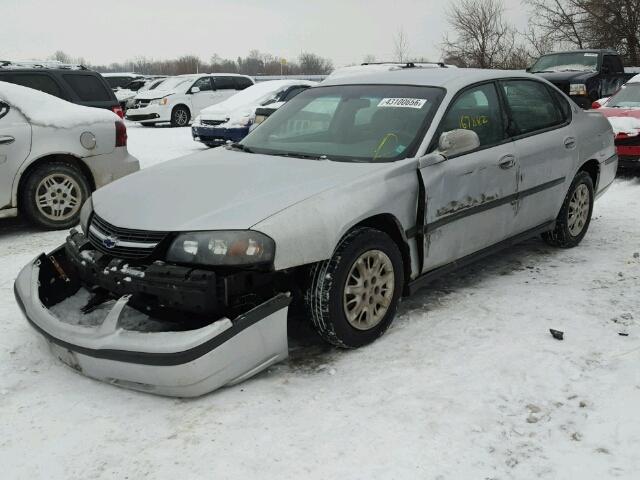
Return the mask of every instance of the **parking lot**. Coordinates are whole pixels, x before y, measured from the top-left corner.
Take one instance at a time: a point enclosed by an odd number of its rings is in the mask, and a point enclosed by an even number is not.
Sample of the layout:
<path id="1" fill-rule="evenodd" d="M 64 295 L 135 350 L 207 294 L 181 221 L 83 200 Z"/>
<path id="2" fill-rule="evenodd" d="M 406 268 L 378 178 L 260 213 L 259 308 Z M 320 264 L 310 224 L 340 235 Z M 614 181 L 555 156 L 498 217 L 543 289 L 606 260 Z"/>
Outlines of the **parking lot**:
<path id="1" fill-rule="evenodd" d="M 279 478 L 297 476 L 301 478 L 636 478 L 640 470 L 638 416 L 640 400 L 640 242 L 640 178 L 631 175 L 618 179 L 596 204 L 589 232 L 579 247 L 567 250 L 553 249 L 536 238 L 447 276 L 401 304 L 398 317 L 387 334 L 366 348 L 350 351 L 329 348 L 309 335 L 291 341 L 289 360 L 241 384 L 194 400 L 169 399 L 121 389 L 83 377 L 54 359 L 23 318 L 13 298 L 13 281 L 21 267 L 36 255 L 60 245 L 67 233 L 38 231 L 19 220 L 5 220 L 0 231 L 0 460 L 3 478 Z M 189 128 L 145 128 L 129 124 L 129 149 L 144 168 L 206 148 L 192 140 Z M 549 328 L 565 331 L 563 342 L 550 337 Z"/>

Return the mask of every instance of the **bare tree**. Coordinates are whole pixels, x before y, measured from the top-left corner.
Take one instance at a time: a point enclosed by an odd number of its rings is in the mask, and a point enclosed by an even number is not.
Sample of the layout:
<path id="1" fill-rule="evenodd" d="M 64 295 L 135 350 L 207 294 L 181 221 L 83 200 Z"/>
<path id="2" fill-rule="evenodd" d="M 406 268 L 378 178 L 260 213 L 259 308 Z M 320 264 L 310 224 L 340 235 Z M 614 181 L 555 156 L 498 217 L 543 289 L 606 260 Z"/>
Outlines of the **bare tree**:
<path id="1" fill-rule="evenodd" d="M 375 63 L 376 61 L 376 56 L 372 54 L 366 54 L 363 59 L 363 63 Z"/>
<path id="2" fill-rule="evenodd" d="M 532 9 L 532 22 L 540 31 L 542 36 L 552 40 L 556 43 L 562 43 L 581 48 L 613 48 L 619 51 L 629 63 L 636 64 L 640 63 L 640 0 L 623 0 L 616 2 L 608 0 L 524 0 Z"/>
<path id="3" fill-rule="evenodd" d="M 58 50 L 51 55 L 50 58 L 52 60 L 58 61 L 62 63 L 71 63 L 72 61 L 71 57 L 63 51 L 62 50 Z"/>
<path id="4" fill-rule="evenodd" d="M 403 28 L 400 28 L 396 33 L 393 40 L 394 44 L 394 54 L 396 61 L 402 63 L 408 61 L 409 53 L 409 49 L 408 38 Z"/>
<path id="5" fill-rule="evenodd" d="M 451 6 L 447 12 L 447 19 L 453 34 L 453 39 L 446 33 L 443 42 L 443 54 L 445 58 L 455 59 L 463 66 L 481 68 L 523 68 L 527 63 L 523 54 L 523 47 L 517 45 L 515 30 L 504 19 L 504 6 L 501 0 L 461 0 Z"/>

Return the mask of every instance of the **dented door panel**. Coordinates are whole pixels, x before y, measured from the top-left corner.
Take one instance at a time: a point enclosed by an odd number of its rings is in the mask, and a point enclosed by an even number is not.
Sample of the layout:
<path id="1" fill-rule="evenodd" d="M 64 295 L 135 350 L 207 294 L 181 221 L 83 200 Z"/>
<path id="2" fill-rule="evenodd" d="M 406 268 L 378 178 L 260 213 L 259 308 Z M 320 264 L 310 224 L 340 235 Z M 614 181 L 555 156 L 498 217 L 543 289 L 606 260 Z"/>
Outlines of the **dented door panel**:
<path id="1" fill-rule="evenodd" d="M 422 271 L 427 271 L 487 247 L 511 236 L 516 210 L 514 202 L 517 194 L 517 186 L 515 148 L 511 141 L 501 145 L 474 152 L 441 162 L 421 169 L 420 176 L 425 188 L 426 207 L 424 211 L 424 259 Z M 514 164 L 508 168 L 501 168 L 500 164 L 508 161 Z"/>

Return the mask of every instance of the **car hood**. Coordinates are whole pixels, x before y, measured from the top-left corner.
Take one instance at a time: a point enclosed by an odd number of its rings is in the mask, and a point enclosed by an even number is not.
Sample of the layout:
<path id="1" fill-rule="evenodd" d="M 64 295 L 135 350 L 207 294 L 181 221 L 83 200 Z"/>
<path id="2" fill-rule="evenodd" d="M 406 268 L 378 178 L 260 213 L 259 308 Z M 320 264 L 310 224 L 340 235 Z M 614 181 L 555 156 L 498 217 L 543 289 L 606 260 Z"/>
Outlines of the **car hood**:
<path id="1" fill-rule="evenodd" d="M 611 108 L 604 107 L 597 109 L 597 111 L 607 117 L 631 117 L 640 119 L 640 108 Z"/>
<path id="2" fill-rule="evenodd" d="M 248 104 L 230 109 L 223 106 L 216 108 L 212 108 L 217 106 L 208 107 L 200 112 L 200 118 L 207 120 L 225 120 L 242 117 L 247 117 L 251 116 L 259 105 L 251 104 Z"/>
<path id="3" fill-rule="evenodd" d="M 108 222 L 118 227 L 143 230 L 172 231 L 220 230 L 246 229 L 274 214 L 319 193 L 357 179 L 382 168 L 389 168 L 390 163 L 354 163 L 304 159 L 253 154 L 219 148 L 168 161 L 127 176 L 94 192 L 93 203 L 95 213 Z"/>
<path id="4" fill-rule="evenodd" d="M 137 99 L 150 100 L 162 98 L 169 95 L 175 94 L 177 90 L 161 90 L 155 89 L 153 90 L 149 90 L 138 93 L 136 96 Z"/>

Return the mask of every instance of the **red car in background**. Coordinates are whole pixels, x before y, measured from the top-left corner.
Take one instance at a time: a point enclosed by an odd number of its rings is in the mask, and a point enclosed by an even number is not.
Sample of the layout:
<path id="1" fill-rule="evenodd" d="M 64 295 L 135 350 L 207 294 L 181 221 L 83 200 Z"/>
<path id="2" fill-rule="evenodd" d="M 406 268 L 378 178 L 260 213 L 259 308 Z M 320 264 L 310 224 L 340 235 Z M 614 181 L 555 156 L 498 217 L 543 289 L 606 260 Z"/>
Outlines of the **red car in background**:
<path id="1" fill-rule="evenodd" d="M 640 75 L 633 78 L 613 95 L 607 99 L 597 101 L 593 103 L 592 108 L 596 108 L 601 113 L 610 120 L 615 136 L 615 143 L 620 166 L 631 166 L 640 167 Z"/>

